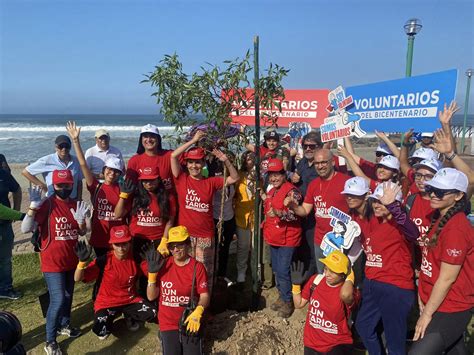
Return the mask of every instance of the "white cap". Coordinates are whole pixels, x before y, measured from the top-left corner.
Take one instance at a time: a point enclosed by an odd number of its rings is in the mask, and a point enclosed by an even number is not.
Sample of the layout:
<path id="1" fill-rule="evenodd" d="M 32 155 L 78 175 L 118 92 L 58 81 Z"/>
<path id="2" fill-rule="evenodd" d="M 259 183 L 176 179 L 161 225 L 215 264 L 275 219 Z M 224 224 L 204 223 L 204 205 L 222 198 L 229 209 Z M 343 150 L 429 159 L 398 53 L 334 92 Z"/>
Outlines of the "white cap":
<path id="1" fill-rule="evenodd" d="M 434 150 L 429 148 L 422 147 L 414 151 L 413 155 L 409 158 L 418 158 L 430 160 L 437 160 L 438 158 L 438 154 Z"/>
<path id="2" fill-rule="evenodd" d="M 392 151 L 391 151 L 386 143 L 380 143 L 375 151 L 378 152 L 384 153 L 388 155 L 393 155 Z"/>
<path id="3" fill-rule="evenodd" d="M 466 193 L 469 184 L 467 176 L 462 172 L 456 169 L 452 168 L 441 168 L 430 181 L 425 182 L 425 185 L 429 185 L 439 189 L 446 190 L 450 190 L 454 189 Z"/>
<path id="4" fill-rule="evenodd" d="M 368 181 L 364 178 L 357 176 L 352 178 L 351 178 L 345 182 L 344 189 L 341 193 L 342 194 L 349 194 L 354 195 L 361 196 L 369 192 L 370 191 Z"/>
<path id="5" fill-rule="evenodd" d="M 144 133 L 152 133 L 158 135 L 159 135 L 159 131 L 157 127 L 156 126 L 151 124 L 146 124 L 148 125 L 143 126 L 141 130 L 141 134 Z"/>
<path id="6" fill-rule="evenodd" d="M 425 159 L 420 162 L 416 164 L 414 164 L 413 168 L 417 169 L 420 168 L 427 168 L 435 172 L 435 173 L 439 171 L 442 167 L 442 163 L 439 160 Z"/>
<path id="7" fill-rule="evenodd" d="M 391 188 L 393 186 L 391 185 L 396 185 L 395 183 L 388 181 L 389 182 L 381 183 L 379 184 L 371 195 L 368 196 L 376 199 L 380 199 L 383 195 L 384 194 L 383 187 L 385 183 L 390 184 Z M 397 201 L 401 202 L 402 200 L 402 193 L 400 190 L 395 197 Z"/>
<path id="8" fill-rule="evenodd" d="M 400 163 L 398 159 L 395 156 L 391 155 L 386 155 L 388 156 L 384 156 L 377 164 L 377 165 L 381 165 L 392 169 L 399 170 L 400 168 Z"/>
<path id="9" fill-rule="evenodd" d="M 433 138 L 434 134 L 433 132 L 422 132 L 421 135 L 422 138 Z"/>
<path id="10" fill-rule="evenodd" d="M 114 156 L 107 156 L 105 160 L 104 166 L 110 168 L 118 170 L 122 172 L 123 174 L 122 164 L 120 159 Z"/>

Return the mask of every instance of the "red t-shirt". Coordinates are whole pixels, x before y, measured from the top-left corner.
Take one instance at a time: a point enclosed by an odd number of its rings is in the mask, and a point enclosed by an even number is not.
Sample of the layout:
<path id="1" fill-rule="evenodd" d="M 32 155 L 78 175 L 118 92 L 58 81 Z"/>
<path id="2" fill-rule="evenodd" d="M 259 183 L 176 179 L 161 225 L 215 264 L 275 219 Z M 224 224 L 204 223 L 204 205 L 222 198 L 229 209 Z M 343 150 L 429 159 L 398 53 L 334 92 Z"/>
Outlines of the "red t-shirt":
<path id="1" fill-rule="evenodd" d="M 115 207 L 119 200 L 120 189 L 118 184 L 106 185 L 108 184 L 102 184 L 97 192 L 95 201 L 92 200 L 96 192 L 96 189 L 99 183 L 95 178 L 93 184 L 87 187 L 91 196 L 91 202 L 93 203 L 94 210 L 92 218 L 91 237 L 89 242 L 91 246 L 99 248 L 108 248 L 109 244 L 108 242 L 110 237 L 109 235 L 110 229 L 114 226 L 121 225 L 124 223 L 121 218 L 117 219 L 114 213 Z"/>
<path id="2" fill-rule="evenodd" d="M 141 262 L 140 269 L 136 264 L 130 251 L 128 255 L 125 259 L 121 260 L 116 257 L 112 250 L 106 254 L 106 259 L 102 278 L 97 296 L 94 305 L 94 310 L 97 311 L 101 309 L 116 307 L 136 303 L 142 301 L 142 298 L 138 296 L 136 289 L 136 282 L 138 277 L 143 274 L 147 275 L 146 261 Z M 97 279 L 100 271 L 96 263 L 97 259 L 94 259 L 87 267 L 84 271 L 84 275 L 83 282 L 90 282 Z"/>
<path id="3" fill-rule="evenodd" d="M 411 168 L 407 171 L 407 175 L 406 177 L 408 180 L 410 184 L 409 188 L 408 195 L 413 194 L 420 192 L 414 181 L 415 170 L 412 168 Z"/>
<path id="4" fill-rule="evenodd" d="M 366 176 L 373 180 L 376 180 L 376 164 L 370 161 L 368 161 L 362 158 L 360 158 L 359 166 Z"/>
<path id="5" fill-rule="evenodd" d="M 418 228 L 420 234 L 417 241 L 420 246 L 424 245 L 423 244 L 423 240 L 431 224 L 431 219 L 433 215 L 434 211 L 430 204 L 430 199 L 424 199 L 420 194 L 416 194 L 416 196 L 411 207 L 409 216 Z"/>
<path id="6" fill-rule="evenodd" d="M 77 242 L 79 234 L 79 227 L 72 215 L 70 211 L 71 208 L 76 209 L 76 200 L 63 201 L 55 197 L 51 197 L 44 202 L 35 216 L 35 221 L 38 223 L 40 230 L 41 249 L 47 248 L 40 252 L 41 268 L 41 272 L 63 272 L 76 269 L 78 259 L 73 249 Z M 49 226 L 49 237 L 48 234 L 48 224 Z"/>
<path id="7" fill-rule="evenodd" d="M 331 217 L 329 214 L 329 210 L 331 206 L 336 208 L 347 214 L 348 212 L 348 207 L 346 203 L 344 195 L 340 193 L 344 190 L 344 184 L 350 177 L 347 175 L 337 172 L 336 171 L 330 180 L 324 180 L 318 177 L 312 181 L 309 185 L 305 196 L 304 203 L 312 204 L 315 212 L 316 225 L 315 230 L 315 244 L 320 245 L 324 235 L 332 230 L 332 226 L 330 224 Z"/>
<path id="8" fill-rule="evenodd" d="M 175 264 L 173 257 L 170 257 L 159 272 L 158 277 L 158 281 L 160 289 L 158 318 L 160 331 L 178 330 L 179 322 L 185 308 L 179 305 L 187 304 L 190 300 L 194 268 L 196 264 L 195 291 L 194 292 L 196 301 L 201 293 L 208 293 L 207 276 L 203 263 L 197 262 L 194 258 L 190 258 L 188 263 L 182 267 Z"/>
<path id="9" fill-rule="evenodd" d="M 224 185 L 224 181 L 222 177 L 211 177 L 197 180 L 184 173 L 180 173 L 179 177 L 174 180 L 178 198 L 179 212 L 178 216 L 180 225 L 186 226 L 190 235 L 194 237 L 209 238 L 214 238 L 213 203 L 213 196 L 215 191 L 222 189 Z"/>
<path id="10" fill-rule="evenodd" d="M 141 210 L 131 216 L 131 221 L 129 227 L 132 236 L 151 240 L 162 239 L 167 221 L 162 218 L 160 209 L 158 203 L 157 196 L 152 193 L 148 193 L 151 199 L 148 211 L 143 211 Z M 176 215 L 176 199 L 173 194 L 169 194 L 168 198 L 169 200 L 169 217 L 173 219 Z"/>
<path id="11" fill-rule="evenodd" d="M 136 182 L 138 178 L 139 174 L 143 168 L 157 166 L 159 170 L 160 177 L 166 189 L 169 190 L 173 189 L 173 182 L 171 168 L 171 150 L 162 150 L 155 156 L 150 156 L 145 153 L 135 155 L 131 157 L 128 163 L 126 174 L 127 178 L 129 178 Z"/>
<path id="12" fill-rule="evenodd" d="M 313 275 L 304 286 L 301 297 L 309 301 L 308 309 L 304 331 L 304 345 L 319 352 L 325 353 L 330 351 L 333 347 L 343 344 L 352 344 L 352 335 L 347 323 L 350 312 L 356 303 L 355 301 L 352 306 L 348 306 L 340 300 L 340 290 L 343 284 L 338 285 L 334 287 L 328 285 L 324 277 L 315 288 L 310 297 L 310 289 L 316 276 L 317 275 Z"/>
<path id="13" fill-rule="evenodd" d="M 433 247 L 423 246 L 422 251 L 423 257 L 421 271 L 419 279 L 419 293 L 422 301 L 425 305 L 428 301 L 434 285 L 438 278 L 440 273 L 441 262 L 453 265 L 461 265 L 461 270 L 456 280 L 452 285 L 445 298 L 438 309 L 441 312 L 459 312 L 471 309 L 474 305 L 474 230 L 467 218 L 462 212 L 458 212 L 446 223 L 439 235 L 437 245 Z M 430 240 L 437 228 L 438 221 L 428 236 Z"/>
<path id="14" fill-rule="evenodd" d="M 373 216 L 365 227 L 368 231 L 363 231 L 363 235 L 361 243 L 367 257 L 365 268 L 365 275 L 369 279 L 387 283 L 405 289 L 414 289 L 412 262 L 412 256 L 409 242 L 406 239 L 403 234 L 398 228 L 396 222 L 392 220 L 383 223 L 381 219 Z"/>

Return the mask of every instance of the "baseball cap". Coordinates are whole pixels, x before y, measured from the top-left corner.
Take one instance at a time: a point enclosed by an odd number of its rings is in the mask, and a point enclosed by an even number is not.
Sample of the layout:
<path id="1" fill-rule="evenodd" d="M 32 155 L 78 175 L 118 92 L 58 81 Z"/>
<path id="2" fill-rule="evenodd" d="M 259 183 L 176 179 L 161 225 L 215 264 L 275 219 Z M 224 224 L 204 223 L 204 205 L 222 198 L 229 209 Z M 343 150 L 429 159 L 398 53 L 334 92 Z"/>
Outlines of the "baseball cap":
<path id="1" fill-rule="evenodd" d="M 387 167 L 391 169 L 399 170 L 400 168 L 400 163 L 398 159 L 392 155 L 386 155 L 388 156 L 384 156 L 377 164 L 377 165 L 381 165 Z"/>
<path id="2" fill-rule="evenodd" d="M 74 182 L 73 175 L 72 177 L 72 172 L 69 170 L 54 170 L 52 180 L 53 184 L 73 184 Z"/>
<path id="3" fill-rule="evenodd" d="M 118 170 L 123 173 L 122 164 L 120 159 L 114 156 L 107 156 L 105 160 L 104 166 L 110 168 Z"/>
<path id="4" fill-rule="evenodd" d="M 104 129 L 100 129 L 95 132 L 95 138 L 99 138 L 105 135 L 105 136 L 110 137 L 110 136 L 107 130 Z"/>
<path id="5" fill-rule="evenodd" d="M 110 234 L 109 244 L 120 243 L 128 242 L 131 240 L 131 236 L 127 225 L 121 225 L 117 226 L 111 227 Z"/>
<path id="6" fill-rule="evenodd" d="M 438 155 L 434 150 L 429 148 L 422 147 L 420 148 L 415 150 L 414 152 L 410 158 L 415 158 L 431 160 L 436 160 L 438 159 Z"/>
<path id="7" fill-rule="evenodd" d="M 369 197 L 376 199 L 380 199 L 384 194 L 383 188 L 384 184 L 384 183 L 380 183 L 375 189 L 374 191 Z M 402 201 L 402 193 L 403 192 L 399 191 L 396 196 L 395 199 L 400 202 Z M 385 183 L 394 184 L 395 183 L 389 182 L 389 181 Z"/>
<path id="8" fill-rule="evenodd" d="M 152 133 L 158 135 L 159 135 L 159 131 L 157 127 L 156 126 L 151 124 L 146 124 L 148 125 L 143 126 L 141 130 L 141 134 L 144 133 Z"/>
<path id="9" fill-rule="evenodd" d="M 279 140 L 280 138 L 280 136 L 278 132 L 274 130 L 267 130 L 264 134 L 264 140 L 271 139 Z"/>
<path id="10" fill-rule="evenodd" d="M 452 168 L 441 168 L 430 181 L 425 182 L 425 185 L 429 185 L 439 189 L 446 190 L 450 190 L 454 189 L 466 193 L 469 184 L 467 176 L 462 172 L 456 169 Z"/>
<path id="11" fill-rule="evenodd" d="M 178 242 L 182 242 L 188 239 L 189 238 L 189 234 L 187 228 L 184 226 L 177 226 L 169 229 L 168 234 L 168 243 Z"/>
<path id="12" fill-rule="evenodd" d="M 381 143 L 377 146 L 376 151 L 376 152 L 380 152 L 389 155 L 393 155 L 392 151 L 389 148 L 386 143 Z"/>
<path id="13" fill-rule="evenodd" d="M 141 180 L 153 180 L 159 177 L 160 177 L 159 172 L 159 170 L 157 166 L 153 167 L 146 167 L 140 170 L 138 179 Z"/>
<path id="14" fill-rule="evenodd" d="M 204 159 L 205 155 L 205 150 L 202 148 L 198 147 L 194 147 L 185 152 L 185 153 L 183 158 L 186 160 L 190 159 L 193 160 L 199 160 Z"/>
<path id="15" fill-rule="evenodd" d="M 342 194 L 349 194 L 354 195 L 361 196 L 369 192 L 370 190 L 368 181 L 364 178 L 357 176 L 352 178 L 351 178 L 345 182 L 344 189 L 341 193 Z"/>
<path id="16" fill-rule="evenodd" d="M 71 145 L 71 141 L 69 137 L 65 135 L 58 135 L 55 140 L 55 144 L 58 145 L 65 143 L 67 143 L 70 147 Z"/>
<path id="17" fill-rule="evenodd" d="M 433 138 L 434 135 L 433 132 L 422 132 L 421 135 L 422 138 Z"/>
<path id="18" fill-rule="evenodd" d="M 413 165 L 414 170 L 415 169 L 422 168 L 427 168 L 435 172 L 435 173 L 439 171 L 442 167 L 442 163 L 438 160 L 429 159 L 425 159 Z"/>
<path id="19" fill-rule="evenodd" d="M 325 265 L 332 271 L 336 273 L 342 273 L 346 275 L 350 273 L 351 269 L 350 262 L 348 258 L 345 254 L 338 250 L 333 250 L 328 256 L 324 258 L 320 258 L 319 261 Z"/>
<path id="20" fill-rule="evenodd" d="M 282 161 L 276 158 L 271 158 L 273 159 L 269 159 L 267 167 L 267 171 L 270 172 L 279 172 L 283 170 L 284 170 L 283 164 Z"/>

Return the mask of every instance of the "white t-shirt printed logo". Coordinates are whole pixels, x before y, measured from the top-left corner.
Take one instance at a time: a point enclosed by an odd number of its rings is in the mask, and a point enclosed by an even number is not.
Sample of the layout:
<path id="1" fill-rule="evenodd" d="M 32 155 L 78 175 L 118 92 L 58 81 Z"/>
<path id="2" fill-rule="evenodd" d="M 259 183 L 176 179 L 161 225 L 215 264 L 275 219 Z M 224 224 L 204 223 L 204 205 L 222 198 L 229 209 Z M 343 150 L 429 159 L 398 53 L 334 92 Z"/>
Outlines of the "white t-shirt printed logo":
<path id="1" fill-rule="evenodd" d="M 137 225 L 147 227 L 155 227 L 160 226 L 162 225 L 162 221 L 161 217 L 157 216 L 154 216 L 154 215 L 152 211 L 147 211 L 139 210 L 137 214 Z"/>
<path id="2" fill-rule="evenodd" d="M 319 309 L 320 305 L 319 301 L 314 299 L 310 299 L 310 305 L 308 310 L 309 314 L 309 322 L 310 326 L 316 329 L 319 329 L 326 333 L 334 334 L 338 334 L 338 329 L 337 325 L 326 319 L 324 319 L 324 311 Z"/>
<path id="3" fill-rule="evenodd" d="M 368 243 L 370 243 L 371 238 L 366 238 L 363 246 L 364 250 L 366 253 L 367 260 L 366 261 L 366 266 L 373 267 L 379 267 L 379 268 L 383 267 L 383 260 L 381 255 L 380 254 L 376 254 L 372 252 L 372 246 Z"/>
<path id="4" fill-rule="evenodd" d="M 452 249 L 448 249 L 446 250 L 448 255 L 451 257 L 457 257 L 461 255 L 462 253 L 462 251 L 460 250 L 458 250 L 454 248 Z"/>
<path id="5" fill-rule="evenodd" d="M 185 198 L 185 207 L 186 209 L 190 209 L 199 212 L 208 212 L 209 210 L 210 205 L 206 203 L 201 202 L 201 197 L 199 197 L 195 190 L 187 188 L 187 190 Z"/>
<path id="6" fill-rule="evenodd" d="M 177 292 L 173 287 L 173 283 L 170 281 L 161 281 L 161 293 L 162 297 L 161 300 L 162 305 L 170 307 L 180 307 L 180 304 L 187 304 L 189 301 L 189 296 L 179 296 L 178 297 Z"/>
<path id="7" fill-rule="evenodd" d="M 116 220 L 114 212 L 113 207 L 106 198 L 97 198 L 97 216 L 98 220 L 111 221 Z"/>
<path id="8" fill-rule="evenodd" d="M 330 214 L 329 213 L 329 209 L 327 206 L 327 202 L 322 200 L 322 197 L 322 195 L 314 196 L 313 200 L 314 202 L 315 217 L 324 218 L 332 218 Z"/>
<path id="9" fill-rule="evenodd" d="M 55 217 L 54 232 L 54 234 L 55 240 L 62 241 L 70 240 L 74 240 L 78 238 L 78 230 L 72 228 L 72 224 L 70 223 L 66 217 Z"/>
<path id="10" fill-rule="evenodd" d="M 427 260 L 428 250 L 427 246 L 424 246 L 422 249 L 422 255 L 421 270 L 423 273 L 424 274 L 429 277 L 432 277 L 432 264 Z"/>

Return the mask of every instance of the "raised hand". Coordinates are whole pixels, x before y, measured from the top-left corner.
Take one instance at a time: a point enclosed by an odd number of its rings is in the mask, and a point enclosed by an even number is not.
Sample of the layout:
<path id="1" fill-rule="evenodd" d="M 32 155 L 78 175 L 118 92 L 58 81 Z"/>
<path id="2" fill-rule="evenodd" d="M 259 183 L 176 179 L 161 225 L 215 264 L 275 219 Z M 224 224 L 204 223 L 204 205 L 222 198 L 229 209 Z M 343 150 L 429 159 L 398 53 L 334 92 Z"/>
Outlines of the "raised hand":
<path id="1" fill-rule="evenodd" d="M 413 139 L 413 129 L 408 130 L 403 136 L 403 142 L 402 142 L 404 146 L 409 146 L 413 144 L 414 143 L 412 137 Z"/>
<path id="2" fill-rule="evenodd" d="M 196 143 L 200 141 L 206 134 L 205 132 L 201 130 L 197 130 L 192 139 L 190 140 L 194 143 Z"/>
<path id="3" fill-rule="evenodd" d="M 379 197 L 379 201 L 384 205 L 388 205 L 394 202 L 396 199 L 401 190 L 401 186 L 397 184 L 393 183 L 389 181 L 387 181 L 383 183 L 383 196 Z"/>
<path id="4" fill-rule="evenodd" d="M 460 110 L 455 100 L 453 100 L 449 105 L 449 107 L 445 102 L 444 107 L 444 109 L 440 111 L 439 112 L 438 116 L 439 120 L 442 125 L 449 125 L 452 118 L 455 113 Z"/>
<path id="5" fill-rule="evenodd" d="M 79 137 L 81 128 L 76 126 L 76 125 L 75 121 L 68 121 L 66 125 L 66 129 L 68 133 L 72 140 L 80 138 Z"/>
<path id="6" fill-rule="evenodd" d="M 343 157 L 346 158 L 350 156 L 350 154 L 346 147 L 341 145 L 338 145 L 337 151 L 338 155 Z"/>
<path id="7" fill-rule="evenodd" d="M 223 162 L 227 161 L 228 159 L 227 155 L 225 154 L 221 151 L 215 148 L 212 150 L 212 154 L 218 159 Z"/>
<path id="8" fill-rule="evenodd" d="M 148 243 L 150 244 L 142 246 L 142 250 L 141 257 L 147 261 L 148 268 L 148 272 L 151 273 L 158 273 L 164 264 L 165 260 L 162 257 L 160 253 L 158 253 L 152 243 Z"/>
<path id="9" fill-rule="evenodd" d="M 79 225 L 81 225 L 85 223 L 85 218 L 89 216 L 90 209 L 90 205 L 83 201 L 77 201 L 76 209 L 75 211 L 72 207 L 70 210 L 72 214 L 74 219 L 76 220 Z"/>
<path id="10" fill-rule="evenodd" d="M 122 193 L 130 194 L 134 192 L 136 188 L 136 186 L 132 180 L 127 178 L 125 179 L 119 183 L 120 191 Z"/>
<path id="11" fill-rule="evenodd" d="M 42 198 L 42 187 L 35 185 L 31 185 L 33 186 L 28 189 L 29 195 L 30 204 L 29 208 L 34 209 L 38 209 L 41 205 L 43 201 Z"/>
<path id="12" fill-rule="evenodd" d="M 87 245 L 85 241 L 79 241 L 74 247 L 74 251 L 77 256 L 78 256 L 79 260 L 79 261 L 84 262 L 88 261 L 91 255 L 91 250 L 92 252 L 90 245 Z"/>
<path id="13" fill-rule="evenodd" d="M 452 142 L 448 134 L 445 133 L 443 129 L 439 129 L 434 132 L 434 139 L 432 144 L 430 144 L 430 147 L 440 153 L 445 154 L 449 154 L 453 152 L 454 150 L 454 146 L 453 148 Z"/>
<path id="14" fill-rule="evenodd" d="M 298 262 L 293 262 L 291 266 L 291 281 L 293 285 L 301 285 L 307 280 L 310 275 L 309 274 L 309 270 L 304 271 L 304 263 L 301 261 L 296 261 Z"/>

